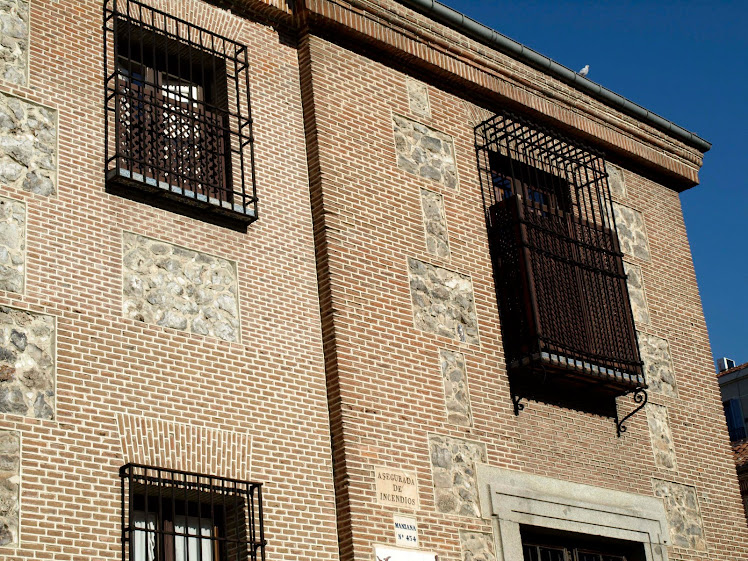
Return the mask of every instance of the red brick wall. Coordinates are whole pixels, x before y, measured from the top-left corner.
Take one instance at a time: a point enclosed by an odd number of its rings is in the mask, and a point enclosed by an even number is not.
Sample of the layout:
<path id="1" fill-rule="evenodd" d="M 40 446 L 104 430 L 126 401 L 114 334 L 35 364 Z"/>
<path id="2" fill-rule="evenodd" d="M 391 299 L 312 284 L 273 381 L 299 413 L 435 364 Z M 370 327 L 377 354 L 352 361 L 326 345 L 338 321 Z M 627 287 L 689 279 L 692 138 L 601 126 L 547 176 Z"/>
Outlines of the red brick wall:
<path id="1" fill-rule="evenodd" d="M 0 413 L 0 429 L 20 430 L 22 443 L 21 547 L 0 552 L 2 559 L 120 559 L 119 467 L 124 461 L 117 420 L 119 413 L 196 426 L 194 433 L 237 433 L 236 441 L 251 441 L 248 457 L 235 449 L 237 467 L 250 463 L 249 478 L 264 483 L 265 525 L 269 559 L 300 560 L 337 558 L 326 395 L 299 80 L 297 52 L 272 29 L 232 15 L 195 0 L 153 2 L 168 11 L 249 45 L 261 218 L 243 234 L 104 193 L 104 148 L 102 2 L 98 0 L 31 1 L 30 79 L 28 87 L 12 89 L 0 81 L 0 89 L 55 107 L 59 112 L 59 181 L 57 197 L 40 197 L 24 191 L 3 189 L 3 194 L 26 202 L 28 218 L 28 280 L 25 294 L 0 293 L 0 303 L 57 316 L 57 420 L 42 421 Z M 231 343 L 125 319 L 122 310 L 122 231 L 131 231 L 237 262 L 242 343 Z M 202 464 L 211 471 L 209 459 Z"/>
<path id="2" fill-rule="evenodd" d="M 424 124 L 454 136 L 460 185 L 456 192 L 397 168 L 393 143 L 392 112 L 409 116 L 405 76 L 395 62 L 392 68 L 313 36 L 302 47 L 306 93 L 312 94 L 315 130 L 313 198 L 318 238 L 326 242 L 322 290 L 324 330 L 335 339 L 332 388 L 341 398 L 332 401 L 338 488 L 344 495 L 353 531 L 345 543 L 357 560 L 370 559 L 373 543 L 392 543 L 392 508 L 376 505 L 373 466 L 410 469 L 418 473 L 421 509 L 417 512 L 423 549 L 434 550 L 444 559 L 460 558 L 458 529 L 490 530 L 489 524 L 478 519 L 438 514 L 435 508 L 427 435 L 433 433 L 486 443 L 489 464 L 562 479 L 652 496 L 653 477 L 696 486 L 709 549 L 707 553 L 672 548 L 670 559 L 733 560 L 748 553 L 748 534 L 740 512 L 740 503 L 716 384 L 713 380 L 707 337 L 677 193 L 627 171 L 628 204 L 644 213 L 652 259 L 642 264 L 652 324 L 647 331 L 669 340 L 679 392 L 678 398 L 652 396 L 651 401 L 668 405 L 678 464 L 676 472 L 655 468 L 645 413 L 633 417 L 623 438 L 616 438 L 613 420 L 532 401 L 518 417 L 513 415 L 501 344 L 501 335 L 487 242 L 472 126 L 465 101 L 429 84 L 432 119 Z M 465 344 L 414 329 L 406 260 L 409 256 L 472 276 L 480 333 L 480 345 Z M 447 425 L 438 350 L 459 350 L 465 354 L 474 422 L 470 428 Z M 419 195 L 421 186 L 443 193 L 452 260 L 438 261 L 426 252 Z M 622 412 L 633 405 L 623 397 Z"/>

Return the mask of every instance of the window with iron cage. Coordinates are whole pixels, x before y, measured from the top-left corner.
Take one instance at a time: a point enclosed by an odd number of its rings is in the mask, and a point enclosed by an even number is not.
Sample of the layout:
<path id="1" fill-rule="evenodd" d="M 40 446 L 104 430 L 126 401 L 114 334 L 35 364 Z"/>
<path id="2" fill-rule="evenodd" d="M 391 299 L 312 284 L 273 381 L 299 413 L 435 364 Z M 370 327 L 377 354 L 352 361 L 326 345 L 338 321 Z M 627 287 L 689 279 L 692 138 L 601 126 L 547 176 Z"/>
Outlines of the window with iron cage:
<path id="1" fill-rule="evenodd" d="M 199 217 L 224 217 L 234 225 L 246 226 L 257 217 L 248 70 L 247 47 L 134 0 L 106 0 L 104 10 L 105 61 L 106 159 L 107 188 L 114 193 L 150 202 Z"/>
<path id="2" fill-rule="evenodd" d="M 555 399 L 590 400 L 590 393 L 615 397 L 646 388 L 612 208 L 604 159 L 595 151 L 571 141 L 559 133 L 506 111 L 476 126 L 476 141 L 497 296 L 501 317 L 504 349 L 513 392 L 532 398 L 544 392 Z M 601 412 L 615 416 L 615 401 L 605 400 Z"/>
<path id="3" fill-rule="evenodd" d="M 122 561 L 256 561 L 265 559 L 265 546 L 261 489 L 261 484 L 168 469 L 131 464 L 127 464 L 120 469 L 122 501 Z"/>

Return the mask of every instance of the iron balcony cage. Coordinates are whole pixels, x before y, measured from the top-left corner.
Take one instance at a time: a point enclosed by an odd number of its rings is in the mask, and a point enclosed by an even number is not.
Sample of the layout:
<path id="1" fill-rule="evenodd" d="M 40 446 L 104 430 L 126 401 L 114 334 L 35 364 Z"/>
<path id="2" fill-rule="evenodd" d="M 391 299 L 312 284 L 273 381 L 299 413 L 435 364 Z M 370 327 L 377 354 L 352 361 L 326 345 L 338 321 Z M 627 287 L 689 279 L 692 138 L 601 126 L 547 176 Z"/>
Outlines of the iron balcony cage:
<path id="1" fill-rule="evenodd" d="M 533 385 L 539 377 L 544 382 L 562 377 L 564 383 L 559 387 L 621 395 L 646 387 L 637 344 L 621 252 L 619 247 L 604 159 L 594 151 L 510 112 L 501 112 L 476 127 L 476 142 L 497 294 L 500 309 L 505 354 L 512 384 Z"/>
<path id="2" fill-rule="evenodd" d="M 247 47 L 135 0 L 106 0 L 104 6 L 105 120 L 105 154 L 107 186 L 118 194 L 131 195 L 135 193 L 197 208 L 197 212 L 223 215 L 246 226 L 257 218 L 257 208 Z"/>
<path id="3" fill-rule="evenodd" d="M 264 561 L 266 541 L 264 535 L 261 484 L 170 469 L 133 464 L 128 464 L 120 468 L 121 492 L 122 560 L 130 561 Z"/>

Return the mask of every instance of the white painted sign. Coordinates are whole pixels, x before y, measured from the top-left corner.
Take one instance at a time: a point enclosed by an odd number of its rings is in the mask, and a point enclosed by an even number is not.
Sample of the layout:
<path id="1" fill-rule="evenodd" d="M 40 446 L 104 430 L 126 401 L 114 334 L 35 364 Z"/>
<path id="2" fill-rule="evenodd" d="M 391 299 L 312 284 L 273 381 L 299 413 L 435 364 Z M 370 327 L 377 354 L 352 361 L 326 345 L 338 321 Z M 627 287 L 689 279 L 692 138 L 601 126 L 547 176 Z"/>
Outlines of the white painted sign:
<path id="1" fill-rule="evenodd" d="M 386 546 L 375 546 L 375 561 L 439 561 L 437 556 L 435 553 L 419 551 L 398 549 Z"/>
<path id="2" fill-rule="evenodd" d="M 395 543 L 398 546 L 414 548 L 418 548 L 418 531 L 416 518 L 394 515 Z"/>

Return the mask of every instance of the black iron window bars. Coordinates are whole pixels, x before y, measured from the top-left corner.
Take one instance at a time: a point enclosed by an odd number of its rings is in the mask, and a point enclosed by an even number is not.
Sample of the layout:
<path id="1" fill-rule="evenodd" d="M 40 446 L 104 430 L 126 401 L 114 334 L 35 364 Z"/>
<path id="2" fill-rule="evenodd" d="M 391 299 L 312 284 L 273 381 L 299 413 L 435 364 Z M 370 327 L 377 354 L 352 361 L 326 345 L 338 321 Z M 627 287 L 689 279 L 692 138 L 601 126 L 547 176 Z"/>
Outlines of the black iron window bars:
<path id="1" fill-rule="evenodd" d="M 128 464 L 120 468 L 122 521 L 122 559 L 128 561 L 250 561 L 265 560 L 265 546 L 261 484 L 225 478 L 134 464 Z"/>
<path id="2" fill-rule="evenodd" d="M 563 547 L 554 547 L 531 545 L 523 545 L 524 561 L 626 561 L 626 557 L 619 555 L 613 555 L 578 549 L 571 549 Z"/>
<path id="3" fill-rule="evenodd" d="M 106 0 L 104 6 L 104 36 L 106 139 L 105 154 L 107 185 L 120 194 L 129 189 L 195 207 L 202 211 L 225 215 L 246 225 L 256 219 L 257 209 L 247 47 L 135 0 Z"/>
<path id="4" fill-rule="evenodd" d="M 509 112 L 502 112 L 476 127 L 476 144 L 502 325 L 505 356 L 516 387 L 533 374 L 545 381 L 561 374 L 565 379 L 562 387 L 594 389 L 615 396 L 637 391 L 646 387 L 636 337 L 603 157 L 593 150 L 566 139 L 563 135 Z"/>

